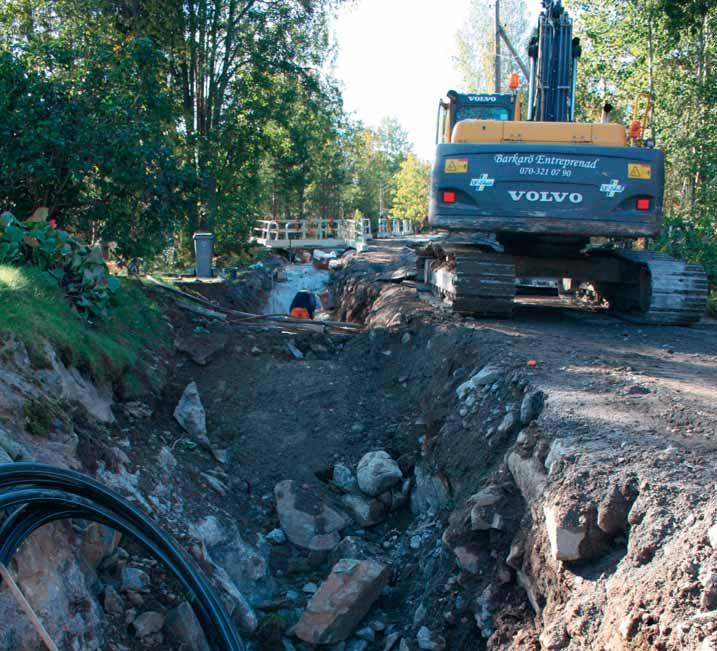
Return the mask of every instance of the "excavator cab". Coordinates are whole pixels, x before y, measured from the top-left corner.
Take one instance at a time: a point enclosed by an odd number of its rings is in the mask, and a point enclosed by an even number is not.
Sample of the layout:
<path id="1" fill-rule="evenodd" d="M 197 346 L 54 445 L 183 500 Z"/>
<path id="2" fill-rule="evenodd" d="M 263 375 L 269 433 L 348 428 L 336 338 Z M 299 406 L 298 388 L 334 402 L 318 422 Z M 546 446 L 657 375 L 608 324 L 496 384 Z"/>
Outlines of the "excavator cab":
<path id="1" fill-rule="evenodd" d="M 447 93 L 447 101 L 442 99 L 439 103 L 436 138 L 436 144 L 448 143 L 452 141 L 452 135 L 455 125 L 459 122 L 467 120 L 489 120 L 502 122 L 520 120 L 520 103 L 517 94 L 462 94 L 452 90 Z"/>

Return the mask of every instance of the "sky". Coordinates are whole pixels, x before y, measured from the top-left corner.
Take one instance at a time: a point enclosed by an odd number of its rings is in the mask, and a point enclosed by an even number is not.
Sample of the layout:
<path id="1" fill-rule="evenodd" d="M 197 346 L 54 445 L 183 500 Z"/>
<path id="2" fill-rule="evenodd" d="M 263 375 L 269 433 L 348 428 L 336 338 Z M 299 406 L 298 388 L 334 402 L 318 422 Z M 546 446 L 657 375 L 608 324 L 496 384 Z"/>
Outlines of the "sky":
<path id="1" fill-rule="evenodd" d="M 377 126 L 384 117 L 396 117 L 408 133 L 415 150 L 421 159 L 432 160 L 435 146 L 435 130 L 438 101 L 450 89 L 461 90 L 462 83 L 451 58 L 455 55 L 455 35 L 468 17 L 469 0 L 358 0 L 343 7 L 334 23 L 334 32 L 338 47 L 335 75 L 342 82 L 345 107 L 368 126 Z"/>
<path id="2" fill-rule="evenodd" d="M 457 54 L 455 35 L 468 19 L 470 0 L 356 0 L 343 6 L 334 22 L 334 35 L 338 48 L 335 75 L 342 82 L 345 107 L 368 126 L 377 126 L 384 117 L 395 117 L 408 132 L 415 151 L 423 160 L 431 160 L 434 156 L 436 119 L 438 102 L 450 88 L 461 92 L 463 84 L 452 59 Z M 526 0 L 530 18 L 537 17 L 540 7 L 540 0 Z"/>

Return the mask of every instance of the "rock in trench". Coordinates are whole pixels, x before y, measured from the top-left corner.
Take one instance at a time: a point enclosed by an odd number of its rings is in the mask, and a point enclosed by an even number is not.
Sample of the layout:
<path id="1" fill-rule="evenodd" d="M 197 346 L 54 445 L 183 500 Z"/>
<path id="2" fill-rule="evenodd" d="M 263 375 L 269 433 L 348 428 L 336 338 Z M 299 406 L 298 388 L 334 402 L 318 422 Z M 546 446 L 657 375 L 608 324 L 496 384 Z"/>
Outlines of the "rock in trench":
<path id="1" fill-rule="evenodd" d="M 290 480 L 284 480 L 275 486 L 276 505 L 281 527 L 291 542 L 300 547 L 315 551 L 324 551 L 334 549 L 340 540 L 340 532 L 349 522 L 348 517 L 333 507 L 321 492 L 311 485 Z"/>
<path id="2" fill-rule="evenodd" d="M 446 648 L 446 642 L 443 637 L 432 631 L 425 626 L 422 626 L 419 630 L 417 636 L 417 641 L 419 649 L 427 651 L 444 651 Z"/>
<path id="3" fill-rule="evenodd" d="M 387 512 L 387 508 L 384 503 L 376 499 L 370 499 L 361 495 L 353 494 L 347 494 L 342 497 L 342 501 L 357 522 L 361 527 L 369 527 L 377 524 L 385 520 Z"/>
<path id="4" fill-rule="evenodd" d="M 329 576 L 309 602 L 304 613 L 294 629 L 294 633 L 302 640 L 311 644 L 332 644 L 346 640 L 369 610 L 389 581 L 391 570 L 387 565 L 373 561 L 361 561 L 353 559 L 341 559 L 333 568 Z"/>
<path id="5" fill-rule="evenodd" d="M 188 651 L 211 651 L 205 636 L 204 632 L 194 611 L 188 602 L 182 602 L 178 607 L 172 610 L 167 614 L 166 623 L 166 629 L 171 640 L 178 644 L 181 649 Z"/>
<path id="6" fill-rule="evenodd" d="M 545 394 L 539 390 L 529 392 L 525 395 L 522 401 L 520 411 L 520 420 L 522 425 L 526 426 L 540 415 L 543 409 L 545 401 Z"/>
<path id="7" fill-rule="evenodd" d="M 192 436 L 206 435 L 207 431 L 206 426 L 206 413 L 201 400 L 196 382 L 191 382 L 185 389 L 174 411 L 174 417 L 183 429 Z"/>
<path id="8" fill-rule="evenodd" d="M 164 617 L 159 613 L 155 611 L 148 611 L 141 614 L 133 620 L 132 625 L 133 628 L 137 637 L 145 637 L 159 632 L 164 627 Z"/>
<path id="9" fill-rule="evenodd" d="M 366 453 L 359 462 L 357 470 L 357 479 L 360 490 L 369 496 L 376 497 L 403 480 L 403 475 L 396 461 L 386 452 L 382 450 Z"/>

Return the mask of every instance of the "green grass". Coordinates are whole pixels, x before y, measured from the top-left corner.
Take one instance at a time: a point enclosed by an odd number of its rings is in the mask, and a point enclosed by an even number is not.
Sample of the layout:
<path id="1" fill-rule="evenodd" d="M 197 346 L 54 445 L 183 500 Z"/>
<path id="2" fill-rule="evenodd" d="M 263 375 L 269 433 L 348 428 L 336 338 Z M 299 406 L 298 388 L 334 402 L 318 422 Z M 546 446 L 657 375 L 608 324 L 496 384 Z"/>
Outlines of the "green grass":
<path id="1" fill-rule="evenodd" d="M 714 290 L 709 293 L 708 298 L 707 311 L 710 316 L 717 319 L 717 290 Z"/>
<path id="2" fill-rule="evenodd" d="M 150 350 L 159 348 L 166 339 L 168 329 L 158 306 L 147 297 L 139 281 L 123 280 L 109 318 L 94 326 L 88 325 L 71 307 L 64 294 L 46 274 L 32 267 L 15 267 L 0 265 L 0 332 L 12 333 L 24 342 L 35 366 L 47 365 L 44 349 L 44 341 L 50 342 L 66 364 L 75 366 L 95 379 L 112 382 L 115 387 L 124 388 L 125 394 L 139 394 L 144 386 L 156 384 L 145 353 Z"/>

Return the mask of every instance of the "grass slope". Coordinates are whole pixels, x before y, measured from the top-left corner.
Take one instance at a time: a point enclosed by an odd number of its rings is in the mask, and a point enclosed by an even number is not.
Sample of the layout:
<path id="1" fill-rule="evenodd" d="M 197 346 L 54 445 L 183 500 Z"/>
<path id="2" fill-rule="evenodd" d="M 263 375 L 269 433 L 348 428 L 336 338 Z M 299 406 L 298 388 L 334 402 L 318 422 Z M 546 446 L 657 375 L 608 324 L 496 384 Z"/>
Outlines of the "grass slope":
<path id="1" fill-rule="evenodd" d="M 16 267 L 0 265 L 0 333 L 12 333 L 25 343 L 35 364 L 39 366 L 46 362 L 43 347 L 45 341 L 50 342 L 66 364 L 75 366 L 97 380 L 111 381 L 128 399 L 159 382 L 149 364 L 149 352 L 159 348 L 166 339 L 168 328 L 157 305 L 148 298 L 138 281 L 124 280 L 109 318 L 94 326 L 88 325 L 71 307 L 64 294 L 47 274 L 32 267 Z"/>

